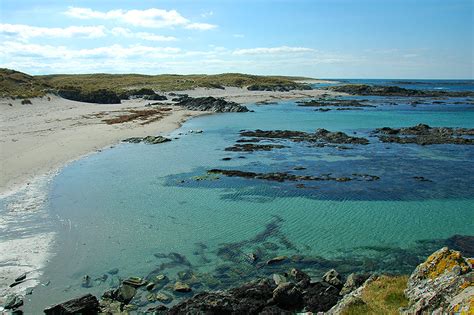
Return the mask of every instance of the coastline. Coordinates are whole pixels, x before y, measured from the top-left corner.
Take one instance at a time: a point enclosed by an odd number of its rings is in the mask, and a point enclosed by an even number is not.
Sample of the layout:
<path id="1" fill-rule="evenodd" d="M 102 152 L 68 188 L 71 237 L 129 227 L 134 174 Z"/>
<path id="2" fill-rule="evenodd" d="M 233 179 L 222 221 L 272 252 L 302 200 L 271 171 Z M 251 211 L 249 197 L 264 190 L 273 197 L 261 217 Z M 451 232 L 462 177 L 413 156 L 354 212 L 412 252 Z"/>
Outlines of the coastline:
<path id="1" fill-rule="evenodd" d="M 108 105 L 77 102 L 50 95 L 46 97 L 31 99 L 33 105 L 21 105 L 20 100 L 0 99 L 0 107 L 3 111 L 0 150 L 1 175 L 0 188 L 0 200 L 4 202 L 4 213 L 0 225 L 3 234 L 8 235 L 8 239 L 0 243 L 0 250 L 5 253 L 0 262 L 0 288 L 0 299 L 11 293 L 21 293 L 38 284 L 42 270 L 52 255 L 51 248 L 54 244 L 55 233 L 48 213 L 45 208 L 47 187 L 56 174 L 63 168 L 72 162 L 111 147 L 128 137 L 141 137 L 149 135 L 162 135 L 181 127 L 182 123 L 193 117 L 211 114 L 210 112 L 193 111 L 171 106 L 170 114 L 158 120 L 145 125 L 138 121 L 109 125 L 103 122 L 103 119 L 116 117 L 130 110 L 143 110 L 150 101 L 142 100 L 125 101 L 121 104 Z M 264 91 L 249 91 L 244 89 L 228 87 L 224 90 L 218 89 L 200 89 L 174 92 L 194 97 L 213 96 L 245 104 L 322 96 L 326 91 L 319 90 L 282 92 Z M 12 288 L 8 288 L 22 273 L 28 273 L 28 281 Z"/>

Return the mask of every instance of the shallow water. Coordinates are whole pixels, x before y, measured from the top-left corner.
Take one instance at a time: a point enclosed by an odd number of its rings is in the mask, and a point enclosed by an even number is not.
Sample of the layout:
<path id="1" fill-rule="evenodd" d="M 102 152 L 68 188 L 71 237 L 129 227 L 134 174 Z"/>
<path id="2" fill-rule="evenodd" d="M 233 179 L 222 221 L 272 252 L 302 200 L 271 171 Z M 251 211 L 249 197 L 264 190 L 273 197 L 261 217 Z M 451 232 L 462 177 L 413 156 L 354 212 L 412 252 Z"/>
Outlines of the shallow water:
<path id="1" fill-rule="evenodd" d="M 178 271 L 191 270 L 200 275 L 203 285 L 194 289 L 224 288 L 258 275 L 263 275 L 297 266 L 318 277 L 330 267 L 336 267 L 340 272 L 369 271 L 408 273 L 425 255 L 443 245 L 444 240 L 456 234 L 473 235 L 474 173 L 474 146 L 441 145 L 425 146 L 380 143 L 370 132 L 375 128 L 409 126 L 421 123 L 437 126 L 474 128 L 474 105 L 452 103 L 458 100 L 445 100 L 446 104 L 410 106 L 408 101 L 394 98 L 370 98 L 378 107 L 361 110 L 318 112 L 286 101 L 277 105 L 251 106 L 256 112 L 219 114 L 193 119 L 171 134 L 175 141 L 157 145 L 121 144 L 70 164 L 57 176 L 49 187 L 47 208 L 58 235 L 53 250 L 55 255 L 44 270 L 42 285 L 36 287 L 26 304 L 26 311 L 40 310 L 45 306 L 87 292 L 99 294 L 118 283 L 118 277 L 139 276 L 144 277 L 164 273 L 174 280 Z M 241 129 L 283 129 L 313 131 L 319 127 L 368 138 L 369 145 L 349 145 L 350 149 L 342 150 L 331 147 L 317 148 L 283 142 L 290 147 L 269 152 L 227 152 L 223 149 L 236 143 Z M 355 172 L 379 176 L 379 181 L 353 181 L 347 182 L 322 181 L 306 183 L 306 188 L 298 188 L 295 183 L 283 183 L 241 178 L 206 177 L 206 171 L 213 168 L 234 169 L 258 172 L 291 172 L 295 174 L 349 176 Z M 244 255 L 256 251 L 262 262 L 278 255 L 292 256 L 291 262 L 280 267 L 264 267 L 260 262 L 250 263 Z M 105 282 L 95 281 L 92 288 L 81 288 L 82 277 L 87 274 L 94 279 L 114 268 L 119 268 L 118 276 L 109 275 Z M 203 134 L 183 134 L 191 129 L 203 129 Z M 421 176 L 431 181 L 422 182 L 415 180 L 413 176 Z M 294 166 L 304 166 L 305 170 L 293 171 Z M 179 253 L 185 260 L 176 256 L 169 253 Z M 225 157 L 232 157 L 231 161 L 221 161 Z M 385 105 L 395 102 L 400 105 Z"/>

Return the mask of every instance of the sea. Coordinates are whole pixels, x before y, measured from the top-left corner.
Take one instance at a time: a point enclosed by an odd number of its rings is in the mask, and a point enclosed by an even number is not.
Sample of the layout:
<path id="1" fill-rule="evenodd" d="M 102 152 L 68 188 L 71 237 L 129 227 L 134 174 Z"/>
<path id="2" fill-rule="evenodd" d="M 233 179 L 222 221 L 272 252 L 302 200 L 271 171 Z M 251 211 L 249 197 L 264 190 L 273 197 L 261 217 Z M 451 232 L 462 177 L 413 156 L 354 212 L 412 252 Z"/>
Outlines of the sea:
<path id="1" fill-rule="evenodd" d="M 351 97 L 343 98 L 363 101 L 374 106 L 356 110 L 315 111 L 314 107 L 301 107 L 294 101 L 281 101 L 275 104 L 248 104 L 252 112 L 214 114 L 191 119 L 180 128 L 167 135 L 173 141 L 156 145 L 122 143 L 70 163 L 32 195 L 14 194 L 0 199 L 0 214 L 6 215 L 12 204 L 19 206 L 41 196 L 41 216 L 23 223 L 54 234 L 54 239 L 48 249 L 51 253 L 31 294 L 25 297 L 26 313 L 38 313 L 46 306 L 88 293 L 100 296 L 104 291 L 118 286 L 123 279 L 134 276 L 156 281 L 156 276 L 165 275 L 168 280 L 160 290 L 174 297 L 171 305 L 200 291 L 226 289 L 254 279 L 287 272 L 292 268 L 303 269 L 316 280 L 332 267 L 345 276 L 353 272 L 371 273 L 408 274 L 432 252 L 444 246 L 456 246 L 459 237 L 474 236 L 474 146 L 449 144 L 429 145 L 382 143 L 373 133 L 375 128 L 413 126 L 421 123 L 434 127 L 474 128 L 474 104 L 472 98 Z M 315 147 L 303 142 L 275 141 L 285 147 L 269 151 L 237 152 L 224 150 L 236 144 L 242 130 L 290 130 L 312 132 L 320 128 L 369 139 L 368 145 L 327 146 Z M 323 181 L 299 182 L 233 177 L 206 173 L 211 169 L 236 170 L 259 173 L 285 172 L 298 175 L 350 177 L 357 173 L 377 176 L 379 180 Z M 337 80 L 342 83 L 356 83 L 388 85 L 427 90 L 474 91 L 474 80 Z M 142 310 L 160 303 L 147 301 L 147 290 L 140 290 L 132 302 Z M 178 280 L 192 285 L 192 293 L 173 293 L 172 286 Z M 6 240 L 22 237 L 21 229 L 0 229 Z M 287 257 L 280 263 L 268 265 L 266 261 L 279 256 Z M 315 83 L 314 88 L 326 87 Z"/>

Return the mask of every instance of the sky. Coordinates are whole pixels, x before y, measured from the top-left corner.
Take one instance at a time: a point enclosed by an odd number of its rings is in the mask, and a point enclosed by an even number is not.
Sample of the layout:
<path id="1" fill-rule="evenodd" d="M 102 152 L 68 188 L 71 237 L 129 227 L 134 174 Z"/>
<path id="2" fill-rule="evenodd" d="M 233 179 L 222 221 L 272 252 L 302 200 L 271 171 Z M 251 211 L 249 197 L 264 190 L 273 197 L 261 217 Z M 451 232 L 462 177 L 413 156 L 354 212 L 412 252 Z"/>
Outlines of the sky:
<path id="1" fill-rule="evenodd" d="M 9 68 L 32 74 L 77 73 L 135 73 L 154 74 L 171 73 L 186 74 L 197 73 L 210 74 L 230 72 L 307 76 L 317 78 L 381 78 L 474 79 L 473 65 L 474 1 L 470 0 L 248 0 L 187 0 L 109 1 L 87 0 L 0 0 L 0 67 Z"/>

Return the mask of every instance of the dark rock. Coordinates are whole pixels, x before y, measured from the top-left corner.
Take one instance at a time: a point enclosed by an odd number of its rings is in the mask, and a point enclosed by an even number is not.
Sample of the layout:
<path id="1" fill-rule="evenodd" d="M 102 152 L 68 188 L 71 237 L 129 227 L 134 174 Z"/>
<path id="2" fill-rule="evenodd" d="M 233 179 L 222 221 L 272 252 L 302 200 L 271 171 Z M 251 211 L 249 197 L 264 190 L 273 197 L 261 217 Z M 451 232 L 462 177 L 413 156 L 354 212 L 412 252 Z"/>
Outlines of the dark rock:
<path id="1" fill-rule="evenodd" d="M 353 273 L 348 276 L 346 281 L 340 292 L 340 295 L 344 295 L 349 293 L 353 291 L 364 284 L 365 282 L 370 276 L 369 274 L 357 274 Z"/>
<path id="2" fill-rule="evenodd" d="M 294 268 L 290 271 L 289 278 L 295 282 L 297 286 L 304 289 L 308 287 L 310 285 L 311 279 L 307 274 L 298 269 Z"/>
<path id="3" fill-rule="evenodd" d="M 261 144 L 253 144 L 247 143 L 249 144 L 237 144 L 231 147 L 229 147 L 225 148 L 225 151 L 242 152 L 266 151 L 270 151 L 274 149 L 278 149 L 285 148 L 287 147 L 283 145 L 267 144 L 259 145 Z"/>
<path id="4" fill-rule="evenodd" d="M 306 101 L 301 101 L 297 102 L 298 106 L 309 107 L 319 107 L 319 108 L 315 110 L 323 111 L 327 111 L 332 109 L 328 108 L 325 107 L 341 107 L 345 108 L 354 107 L 360 108 L 365 107 L 375 107 L 377 106 L 365 104 L 360 101 L 356 100 L 323 100 L 325 99 L 320 100 L 312 99 L 314 100 Z"/>
<path id="5" fill-rule="evenodd" d="M 15 282 L 17 282 L 22 281 L 26 279 L 27 273 L 23 273 L 23 274 L 19 276 L 16 278 L 15 277 Z"/>
<path id="6" fill-rule="evenodd" d="M 208 170 L 208 174 L 221 174 L 230 177 L 238 177 L 252 179 L 258 179 L 263 180 L 280 182 L 291 181 L 295 182 L 300 181 L 330 181 L 345 182 L 355 180 L 373 181 L 381 179 L 378 176 L 366 174 L 352 174 L 352 177 L 334 177 L 327 174 L 319 176 L 303 175 L 297 175 L 289 173 L 278 172 L 274 173 L 259 173 L 235 170 L 213 169 Z"/>
<path id="7" fill-rule="evenodd" d="M 298 310 L 303 308 L 303 295 L 300 289 L 294 284 L 290 282 L 280 283 L 277 288 L 273 291 L 273 295 L 272 300 L 276 305 L 283 309 L 288 310 Z"/>
<path id="8" fill-rule="evenodd" d="M 127 304 L 132 300 L 136 293 L 136 288 L 132 286 L 125 284 L 123 284 L 113 292 L 113 299 L 120 302 Z"/>
<path id="9" fill-rule="evenodd" d="M 308 288 L 306 288 L 303 296 L 305 308 L 306 310 L 314 313 L 321 312 L 326 312 L 338 302 L 340 298 L 339 294 L 339 290 L 333 286 L 327 283 L 323 282 L 312 283 Z"/>
<path id="10" fill-rule="evenodd" d="M 139 277 L 131 277 L 123 281 L 124 284 L 132 286 L 136 288 L 143 286 L 147 284 L 147 281 L 146 281 Z"/>
<path id="11" fill-rule="evenodd" d="M 135 137 L 129 138 L 122 140 L 122 142 L 135 143 L 140 143 L 142 142 L 146 144 L 158 144 L 171 141 L 171 139 L 161 136 L 147 136 L 147 137 L 140 138 L 142 137 Z"/>
<path id="12" fill-rule="evenodd" d="M 222 158 L 223 161 L 228 161 L 232 159 L 233 158 L 227 157 Z"/>
<path id="13" fill-rule="evenodd" d="M 257 139 L 264 139 L 268 140 L 273 139 L 285 139 L 294 142 L 307 142 L 315 144 L 362 144 L 364 145 L 369 143 L 368 139 L 357 137 L 353 137 L 341 132 L 331 132 L 325 129 L 317 129 L 315 133 L 309 133 L 300 131 L 284 130 L 271 130 L 267 131 L 258 129 L 254 131 L 241 131 L 240 134 L 243 137 L 251 137 Z"/>
<path id="14" fill-rule="evenodd" d="M 120 104 L 121 101 L 118 95 L 114 92 L 109 90 L 101 89 L 89 91 L 84 91 L 76 87 L 64 87 L 66 88 L 59 89 L 57 93 L 60 96 L 66 99 L 77 101 L 90 103 L 109 104 Z"/>
<path id="15" fill-rule="evenodd" d="M 397 143 L 406 144 L 410 143 L 422 145 L 445 144 L 472 145 L 474 144 L 474 140 L 471 136 L 474 136 L 474 129 L 462 128 L 436 127 L 431 127 L 425 124 L 420 124 L 412 127 L 398 128 L 388 128 L 390 127 L 379 128 L 374 131 L 374 134 L 378 136 L 381 141 L 389 143 L 393 142 Z M 466 138 L 465 136 L 471 137 L 472 138 Z"/>
<path id="16" fill-rule="evenodd" d="M 118 268 L 114 268 L 110 270 L 106 273 L 113 275 L 117 274 L 119 271 L 119 269 Z"/>
<path id="17" fill-rule="evenodd" d="M 261 83 L 249 85 L 246 90 L 253 91 L 270 91 L 287 92 L 293 90 L 312 90 L 311 86 L 307 84 L 292 82 L 288 82 L 290 83 Z"/>
<path id="18" fill-rule="evenodd" d="M 327 87 L 326 89 L 338 92 L 348 93 L 354 95 L 360 95 L 387 96 L 414 97 L 438 97 L 442 96 L 449 97 L 466 97 L 473 96 L 474 92 L 468 91 L 463 92 L 445 91 L 420 90 L 418 89 L 407 89 L 396 86 L 381 86 L 377 85 L 355 84 L 351 84 L 347 85 L 342 85 Z"/>
<path id="19" fill-rule="evenodd" d="M 3 306 L 4 306 L 4 308 L 9 310 L 11 309 L 15 309 L 23 305 L 23 300 L 21 296 L 14 294 L 7 296 Z"/>
<path id="20" fill-rule="evenodd" d="M 474 257 L 474 236 L 464 235 L 455 235 L 447 239 L 446 244 L 446 245 L 455 250 L 459 251 L 466 257 Z"/>
<path id="21" fill-rule="evenodd" d="M 85 275 L 82 280 L 82 282 L 81 286 L 85 288 L 89 288 L 92 287 L 92 282 L 90 276 L 86 275 Z"/>
<path id="22" fill-rule="evenodd" d="M 287 260 L 288 257 L 286 256 L 278 256 L 276 257 L 275 257 L 271 259 L 266 262 L 267 265 L 271 265 L 280 263 L 286 260 Z"/>
<path id="23" fill-rule="evenodd" d="M 229 102 L 221 98 L 206 97 L 193 98 L 185 96 L 178 99 L 173 99 L 173 101 L 178 101 L 175 105 L 184 107 L 190 110 L 204 111 L 223 112 L 247 112 L 249 111 L 247 107 L 238 104 L 234 102 Z"/>
<path id="24" fill-rule="evenodd" d="M 99 303 L 96 297 L 90 294 L 88 294 L 81 297 L 64 302 L 50 307 L 44 310 L 45 314 L 50 315 L 57 315 L 80 314 L 98 314 L 99 310 Z"/>

